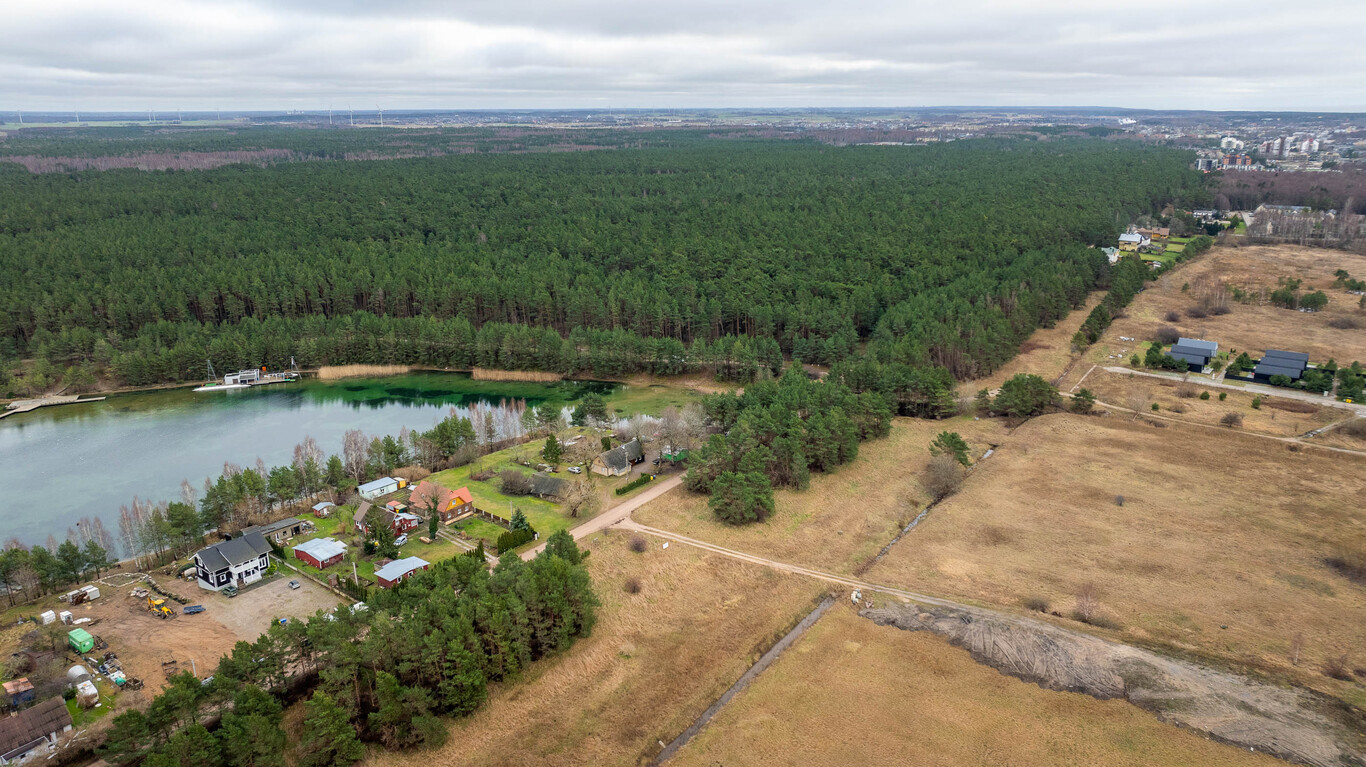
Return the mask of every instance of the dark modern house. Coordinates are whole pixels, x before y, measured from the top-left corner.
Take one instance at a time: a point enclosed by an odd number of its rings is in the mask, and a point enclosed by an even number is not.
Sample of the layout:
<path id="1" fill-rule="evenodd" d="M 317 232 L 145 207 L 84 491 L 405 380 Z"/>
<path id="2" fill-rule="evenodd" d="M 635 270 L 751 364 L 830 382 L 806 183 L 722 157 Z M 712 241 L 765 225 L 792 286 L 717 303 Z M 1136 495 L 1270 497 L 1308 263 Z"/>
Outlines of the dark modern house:
<path id="1" fill-rule="evenodd" d="M 1253 379 L 1260 383 L 1268 383 L 1273 376 L 1280 375 L 1286 376 L 1293 381 L 1299 380 L 1303 375 L 1307 367 L 1308 355 L 1303 353 L 1275 350 L 1267 350 L 1253 371 Z"/>
<path id="2" fill-rule="evenodd" d="M 1216 342 L 1180 337 L 1177 342 L 1167 353 L 1171 356 L 1186 363 L 1190 372 L 1199 372 L 1203 370 L 1217 353 L 1218 346 Z"/>
<path id="3" fill-rule="evenodd" d="M 203 589 L 219 591 L 231 584 L 240 587 L 260 580 L 269 565 L 270 543 L 259 532 L 245 532 L 236 538 L 207 547 L 196 553 L 194 558 L 198 583 Z"/>

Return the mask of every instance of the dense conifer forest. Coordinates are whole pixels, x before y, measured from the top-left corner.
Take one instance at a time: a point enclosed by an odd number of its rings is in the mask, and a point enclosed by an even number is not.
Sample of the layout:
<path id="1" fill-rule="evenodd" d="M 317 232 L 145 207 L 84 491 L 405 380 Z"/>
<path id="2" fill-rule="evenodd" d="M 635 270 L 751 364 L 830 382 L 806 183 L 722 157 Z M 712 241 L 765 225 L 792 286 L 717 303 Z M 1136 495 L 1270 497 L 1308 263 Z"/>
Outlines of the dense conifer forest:
<path id="1" fill-rule="evenodd" d="M 1125 142 L 976 140 L 921 147 L 833 147 L 808 141 L 720 138 L 680 131 L 621 134 L 598 151 L 464 154 L 361 161 L 326 159 L 190 171 L 89 170 L 35 174 L 14 163 L 0 162 L 0 388 L 14 390 L 13 360 L 32 357 L 27 384 L 103 376 L 131 385 L 202 379 L 206 357 L 220 370 L 259 365 L 375 363 L 548 370 L 601 376 L 708 369 L 741 380 L 779 369 L 784 356 L 830 365 L 857 356 L 966 378 L 986 373 L 1009 359 L 1032 329 L 1057 321 L 1110 277 L 1099 249 L 1136 216 L 1204 196 L 1183 152 Z M 326 158 L 353 153 L 328 148 L 329 132 L 278 130 L 274 143 L 303 153 L 312 139 Z M 91 138 L 25 143 L 23 151 L 48 156 L 97 152 Z M 175 151 L 232 147 L 231 139 L 167 139 Z M 447 151 L 429 138 L 413 142 L 414 150 Z M 269 145 L 257 135 L 243 149 Z M 137 152 L 153 143 L 135 136 Z"/>

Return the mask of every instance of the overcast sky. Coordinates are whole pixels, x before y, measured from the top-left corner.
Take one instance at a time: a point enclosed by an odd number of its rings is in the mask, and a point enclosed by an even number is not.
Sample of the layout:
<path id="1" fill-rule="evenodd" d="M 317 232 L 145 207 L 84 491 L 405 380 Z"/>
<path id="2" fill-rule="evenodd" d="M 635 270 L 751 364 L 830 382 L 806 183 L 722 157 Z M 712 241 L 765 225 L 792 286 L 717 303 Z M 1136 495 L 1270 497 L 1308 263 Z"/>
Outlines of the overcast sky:
<path id="1" fill-rule="evenodd" d="M 602 0 L 594 3 L 556 0 L 0 0 L 0 110 L 252 109 L 401 108 L 520 108 L 1004 105 L 1093 105 L 1154 108 L 1366 111 L 1366 4 L 1363 0 L 1223 3 L 1036 0 L 843 0 Z"/>

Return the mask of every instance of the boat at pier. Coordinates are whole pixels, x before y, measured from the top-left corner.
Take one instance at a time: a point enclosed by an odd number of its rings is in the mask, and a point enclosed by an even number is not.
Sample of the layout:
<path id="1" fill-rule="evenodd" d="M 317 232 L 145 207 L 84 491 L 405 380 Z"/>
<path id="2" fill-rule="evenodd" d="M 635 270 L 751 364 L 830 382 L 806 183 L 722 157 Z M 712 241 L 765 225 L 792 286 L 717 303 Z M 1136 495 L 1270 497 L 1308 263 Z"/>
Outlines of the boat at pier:
<path id="1" fill-rule="evenodd" d="M 205 384 L 195 388 L 193 392 L 218 391 L 244 389 L 259 386 L 297 381 L 300 377 L 296 364 L 291 356 L 291 370 L 271 373 L 265 367 L 242 370 L 224 375 L 219 381 L 214 372 L 212 363 L 208 361 L 208 376 Z"/>

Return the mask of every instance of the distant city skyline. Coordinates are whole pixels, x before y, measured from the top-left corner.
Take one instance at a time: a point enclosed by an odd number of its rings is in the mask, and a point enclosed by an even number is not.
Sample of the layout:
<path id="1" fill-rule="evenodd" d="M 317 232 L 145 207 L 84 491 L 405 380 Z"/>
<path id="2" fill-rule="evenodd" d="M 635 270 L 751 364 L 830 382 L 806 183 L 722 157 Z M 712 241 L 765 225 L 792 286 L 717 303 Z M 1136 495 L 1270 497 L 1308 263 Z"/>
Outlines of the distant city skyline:
<path id="1" fill-rule="evenodd" d="M 473 0 L 457 3 L 417 0 L 372 3 L 361 0 L 228 0 L 211 4 L 172 0 L 133 0 L 115 5 L 91 0 L 56 0 L 10 6 L 0 38 L 0 111 L 295 110 L 508 109 L 1070 106 L 1178 110 L 1366 112 L 1366 3 L 1250 1 L 1212 15 L 1173 0 L 1095 4 L 1058 0 L 1020 4 L 973 0 L 953 4 L 874 0 L 854 6 L 809 0 L 692 0 L 661 5 L 618 0 L 585 3 Z"/>

